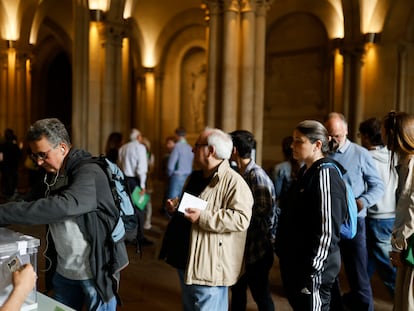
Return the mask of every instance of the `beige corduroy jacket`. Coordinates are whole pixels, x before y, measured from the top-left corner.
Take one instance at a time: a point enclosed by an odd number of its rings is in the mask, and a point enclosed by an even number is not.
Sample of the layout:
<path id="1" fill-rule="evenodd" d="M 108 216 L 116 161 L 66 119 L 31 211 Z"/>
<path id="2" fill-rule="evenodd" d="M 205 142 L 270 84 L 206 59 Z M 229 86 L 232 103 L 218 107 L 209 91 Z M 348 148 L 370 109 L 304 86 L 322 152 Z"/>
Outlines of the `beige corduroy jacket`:
<path id="1" fill-rule="evenodd" d="M 239 173 L 230 167 L 229 163 L 226 159 L 219 166 L 209 185 L 205 188 L 200 197 L 208 202 L 206 209 L 202 211 L 198 222 L 192 225 L 189 256 L 185 278 L 186 284 L 192 284 L 212 286 L 230 286 L 235 284 L 241 272 L 246 238 L 246 232 L 249 226 L 252 212 L 253 198 L 250 188 Z"/>

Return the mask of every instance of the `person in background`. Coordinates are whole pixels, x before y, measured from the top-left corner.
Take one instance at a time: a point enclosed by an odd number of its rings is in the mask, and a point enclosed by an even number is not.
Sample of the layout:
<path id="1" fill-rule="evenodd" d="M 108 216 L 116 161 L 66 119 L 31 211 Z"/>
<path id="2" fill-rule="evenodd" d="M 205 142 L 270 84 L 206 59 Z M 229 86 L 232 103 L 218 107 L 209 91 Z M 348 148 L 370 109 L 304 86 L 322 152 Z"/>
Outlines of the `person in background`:
<path id="1" fill-rule="evenodd" d="M 393 311 L 408 311 L 414 309 L 414 267 L 404 260 L 405 251 L 407 250 L 409 242 L 413 237 L 414 231 L 414 193 L 413 189 L 414 179 L 414 116 L 403 112 L 390 112 L 383 119 L 383 132 L 384 141 L 392 154 L 392 161 L 391 165 L 396 167 L 398 175 L 397 200 L 396 212 L 391 241 L 392 249 L 390 256 L 391 263 L 397 268 Z"/>
<path id="2" fill-rule="evenodd" d="M 395 218 L 396 196 L 396 190 L 398 182 L 398 177 L 395 168 L 390 166 L 391 160 L 391 153 L 382 141 L 381 132 L 381 120 L 377 118 L 370 118 L 360 123 L 359 129 L 359 133 L 361 140 L 361 145 L 367 149 L 371 154 L 374 160 L 379 173 L 384 183 L 384 196 L 374 205 L 367 209 L 366 226 L 368 257 L 368 274 L 371 279 L 376 270 L 393 298 L 394 295 L 396 270 L 392 265 L 389 259 L 389 253 L 391 250 L 391 236 Z"/>
<path id="3" fill-rule="evenodd" d="M 282 150 L 284 157 L 284 161 L 275 165 L 271 175 L 274 185 L 276 197 L 276 203 L 277 213 L 280 214 L 280 211 L 286 203 L 285 201 L 287 196 L 288 191 L 293 181 L 297 179 L 297 174 L 300 168 L 300 164 L 293 157 L 291 145 L 293 141 L 293 136 L 286 136 L 282 141 Z"/>
<path id="4" fill-rule="evenodd" d="M 166 207 L 168 196 L 167 198 L 168 186 L 168 170 L 167 168 L 170 155 L 176 143 L 176 137 L 174 136 L 168 136 L 165 140 L 165 152 L 162 159 L 162 178 L 164 182 L 165 180 L 165 188 L 163 198 L 160 209 L 159 208 L 160 213 L 170 219 L 170 215 L 167 210 Z"/>
<path id="5" fill-rule="evenodd" d="M 130 141 L 120 147 L 118 155 L 118 163 L 125 176 L 129 188 L 132 193 L 136 187 L 140 187 L 140 192 L 142 196 L 146 191 L 146 187 L 148 167 L 148 160 L 146 147 L 142 142 L 142 136 L 140 131 L 136 129 L 132 129 L 130 135 Z M 144 232 L 145 211 L 138 208 L 135 208 L 138 224 L 136 237 L 137 241 L 138 251 L 140 246 L 146 246 L 151 245 L 154 243 L 145 237 Z"/>
<path id="6" fill-rule="evenodd" d="M 333 287 L 332 302 L 332 310 L 339 311 L 343 309 L 343 303 L 348 308 L 352 310 L 362 310 L 373 311 L 373 295 L 370 280 L 367 269 L 368 254 L 367 254 L 365 218 L 367 213 L 367 209 L 374 205 L 384 195 L 384 187 L 371 154 L 366 149 L 359 145 L 350 141 L 347 137 L 348 133 L 348 126 L 345 118 L 341 113 L 333 112 L 326 117 L 325 125 L 331 138 L 336 141 L 339 145 L 338 149 L 329 156 L 341 164 L 346 169 L 347 173 L 344 177 L 347 182 L 351 185 L 356 201 L 358 209 L 357 230 L 356 236 L 352 239 L 342 239 L 340 245 L 342 258 L 346 276 L 348 280 L 350 291 L 341 297 L 341 291 L 338 277 Z"/>
<path id="7" fill-rule="evenodd" d="M 145 216 L 144 229 L 146 230 L 150 230 L 152 226 L 151 220 L 152 216 L 152 205 L 151 196 L 153 192 L 153 177 L 152 175 L 154 171 L 155 162 L 155 158 L 153 153 L 151 151 L 151 144 L 148 138 L 144 137 L 143 136 L 142 141 L 142 142 L 146 148 L 147 154 L 148 163 L 147 184 L 147 189 L 146 194 L 147 192 L 150 196 L 150 200 L 149 198 L 148 202 L 145 207 Z"/>
<path id="8" fill-rule="evenodd" d="M 112 162 L 116 164 L 118 163 L 118 155 L 119 149 L 121 146 L 123 142 L 123 138 L 122 133 L 118 132 L 112 132 L 108 137 L 105 148 L 105 154 L 108 159 Z"/>
<path id="9" fill-rule="evenodd" d="M 189 177 L 189 181 L 186 185 L 186 191 L 206 201 L 208 206 L 203 210 L 189 207 L 181 214 L 190 226 L 178 235 L 174 230 L 165 233 L 161 257 L 171 264 L 174 261 L 184 267 L 178 269 L 182 291 L 183 310 L 205 310 L 228 311 L 228 287 L 235 284 L 242 270 L 243 258 L 247 230 L 251 219 L 253 200 L 251 192 L 247 184 L 240 175 L 230 167 L 229 160 L 233 148 L 232 139 L 229 135 L 218 129 L 207 128 L 200 134 L 193 148 L 195 162 L 202 170 L 194 170 Z M 177 211 L 179 201 L 169 199 L 167 203 L 170 211 L 176 214 L 181 212 Z M 177 258 L 177 250 L 185 252 Z M 185 226 L 179 225 L 174 228 L 181 230 Z M 178 250 L 173 245 L 182 245 Z M 175 219 L 174 215 L 170 223 Z"/>
<path id="10" fill-rule="evenodd" d="M 3 160 L 1 165 L 2 187 L 2 191 L 8 200 L 13 200 L 17 194 L 18 176 L 19 163 L 23 153 L 22 154 L 21 146 L 18 145 L 17 138 L 12 129 L 7 128 L 4 133 L 4 142 L 0 144 L 0 151 L 3 156 Z"/>
<path id="11" fill-rule="evenodd" d="M 0 305 L 0 311 L 19 311 L 25 302 L 26 298 L 29 294 L 34 288 L 36 284 L 37 279 L 37 275 L 33 268 L 32 264 L 27 264 L 21 269 L 13 272 L 12 276 L 12 280 L 13 288 L 11 292 L 1 307 Z"/>
<path id="12" fill-rule="evenodd" d="M 26 136 L 31 152 L 32 159 L 46 171 L 41 188 L 36 188 L 21 201 L 11 202 L 0 205 L 0 225 L 13 224 L 38 225 L 47 224 L 49 229 L 46 233 L 48 256 L 51 262 L 46 274 L 53 276 L 53 299 L 76 310 L 101 311 L 115 311 L 119 298 L 118 294 L 120 271 L 128 265 L 128 254 L 124 243 L 110 243 L 112 229 L 115 225 L 119 216 L 107 177 L 102 169 L 95 163 L 82 163 L 91 158 L 91 154 L 85 150 L 73 148 L 67 130 L 60 120 L 54 118 L 40 119 L 30 126 Z"/>
<path id="13" fill-rule="evenodd" d="M 292 182 L 296 177 L 296 175 L 300 167 L 299 163 L 293 158 L 291 145 L 293 140 L 293 136 L 286 136 L 282 141 L 282 152 L 285 160 L 275 165 L 272 171 L 272 180 L 273 180 L 276 193 L 277 200 L 279 201 L 279 197 L 286 193 L 290 186 Z"/>
<path id="14" fill-rule="evenodd" d="M 238 130 L 230 133 L 234 145 L 231 158 L 237 165 L 237 169 L 249 186 L 252 192 L 254 200 L 250 225 L 247 232 L 246 244 L 244 256 L 245 264 L 245 270 L 235 285 L 231 286 L 232 295 L 231 298 L 231 310 L 246 310 L 247 300 L 247 288 L 249 288 L 259 310 L 264 311 L 275 310 L 271 295 L 269 281 L 269 274 L 273 264 L 273 242 L 275 237 L 273 235 L 276 230 L 277 223 L 276 198 L 273 182 L 263 169 L 252 158 L 252 152 L 255 146 L 255 140 L 253 134 L 244 130 Z"/>
<path id="15" fill-rule="evenodd" d="M 341 258 L 339 246 L 340 234 L 340 228 L 347 214 L 347 197 L 346 186 L 338 171 L 339 169 L 343 175 L 347 171 L 339 164 L 326 156 L 337 148 L 337 144 L 334 140 L 330 140 L 326 129 L 321 122 L 313 120 L 306 120 L 299 123 L 294 129 L 292 146 L 293 156 L 297 161 L 305 163 L 298 173 L 298 179 L 293 183 L 288 195 L 288 205 L 281 212 L 276 238 L 275 249 L 279 259 L 281 276 L 288 300 L 295 311 L 312 310 L 330 310 L 330 304 L 331 288 L 340 271 L 341 263 Z"/>
<path id="16" fill-rule="evenodd" d="M 175 132 L 177 141 L 169 157 L 167 167 L 167 171 L 169 179 L 168 183 L 166 199 L 180 197 L 185 181 L 192 171 L 193 160 L 194 156 L 191 146 L 187 142 L 185 137 L 186 135 L 186 130 L 182 127 L 178 127 Z"/>

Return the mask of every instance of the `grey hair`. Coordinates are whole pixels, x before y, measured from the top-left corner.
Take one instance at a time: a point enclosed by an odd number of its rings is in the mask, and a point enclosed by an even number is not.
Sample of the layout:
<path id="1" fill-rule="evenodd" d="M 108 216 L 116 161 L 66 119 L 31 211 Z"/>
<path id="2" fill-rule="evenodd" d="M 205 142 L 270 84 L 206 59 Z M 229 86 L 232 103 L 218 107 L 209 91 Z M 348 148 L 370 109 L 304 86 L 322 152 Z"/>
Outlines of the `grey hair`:
<path id="1" fill-rule="evenodd" d="M 328 120 L 336 118 L 342 121 L 346 128 L 348 125 L 347 121 L 345 117 L 342 113 L 336 112 L 330 112 L 327 116 L 324 121 L 328 121 Z"/>
<path id="2" fill-rule="evenodd" d="M 26 135 L 26 139 L 28 142 L 32 142 L 41 140 L 42 138 L 46 138 L 53 147 L 57 147 L 60 143 L 64 143 L 71 148 L 71 143 L 69 135 L 63 123 L 59 119 L 55 118 L 47 118 L 45 119 L 38 120 L 30 126 Z"/>
<path id="3" fill-rule="evenodd" d="M 314 120 L 304 120 L 298 124 L 295 128 L 299 132 L 307 137 L 311 143 L 315 143 L 318 140 L 320 140 L 322 144 L 321 151 L 324 156 L 330 153 L 335 151 L 338 147 L 338 143 L 334 139 L 330 139 L 327 130 L 321 122 Z"/>
<path id="4" fill-rule="evenodd" d="M 130 137 L 130 141 L 134 141 L 137 140 L 138 136 L 142 135 L 141 134 L 141 133 L 138 129 L 134 128 L 131 130 Z"/>
<path id="5" fill-rule="evenodd" d="M 233 144 L 231 136 L 228 134 L 219 129 L 215 128 L 206 128 L 206 130 L 205 130 L 208 134 L 207 138 L 207 142 L 209 146 L 214 146 L 216 150 L 216 158 L 221 159 L 230 159 L 231 154 L 233 149 Z"/>

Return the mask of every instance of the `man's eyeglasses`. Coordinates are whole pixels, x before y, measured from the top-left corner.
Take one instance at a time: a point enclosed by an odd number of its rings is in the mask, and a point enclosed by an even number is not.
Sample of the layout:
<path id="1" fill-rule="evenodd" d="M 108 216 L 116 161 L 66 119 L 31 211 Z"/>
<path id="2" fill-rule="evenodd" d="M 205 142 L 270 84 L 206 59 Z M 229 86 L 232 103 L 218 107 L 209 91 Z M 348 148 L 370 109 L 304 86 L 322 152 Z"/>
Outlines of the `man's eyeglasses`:
<path id="1" fill-rule="evenodd" d="M 54 148 L 52 148 L 45 152 L 43 152 L 31 153 L 30 156 L 32 160 L 36 162 L 40 160 L 43 161 L 45 161 L 48 157 L 48 153 Z"/>
<path id="2" fill-rule="evenodd" d="M 343 139 L 345 136 L 345 134 L 338 134 L 336 135 L 330 135 L 332 138 L 337 139 Z"/>

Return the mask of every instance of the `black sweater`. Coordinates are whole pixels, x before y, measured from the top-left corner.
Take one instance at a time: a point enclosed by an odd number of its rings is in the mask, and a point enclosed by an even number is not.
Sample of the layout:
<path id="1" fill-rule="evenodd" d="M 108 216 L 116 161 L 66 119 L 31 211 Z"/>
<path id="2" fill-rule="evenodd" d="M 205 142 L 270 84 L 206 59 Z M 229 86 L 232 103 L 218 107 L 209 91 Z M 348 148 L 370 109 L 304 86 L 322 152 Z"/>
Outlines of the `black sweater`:
<path id="1" fill-rule="evenodd" d="M 334 167 L 321 167 L 320 163 L 335 161 L 324 158 L 315 162 L 307 171 L 305 166 L 300 170 L 298 179 L 289 190 L 287 203 L 281 212 L 276 239 L 276 252 L 282 264 L 295 270 L 295 275 L 301 276 L 304 281 L 321 271 L 326 263 L 329 255 L 339 250 L 340 227 L 344 220 L 347 210 L 346 188 L 342 179 Z M 334 163 L 345 173 L 344 169 L 338 162 Z"/>

